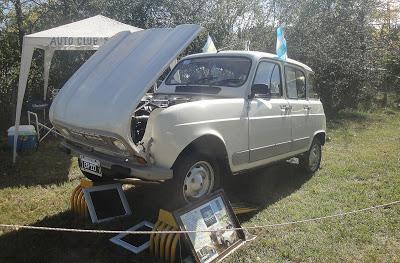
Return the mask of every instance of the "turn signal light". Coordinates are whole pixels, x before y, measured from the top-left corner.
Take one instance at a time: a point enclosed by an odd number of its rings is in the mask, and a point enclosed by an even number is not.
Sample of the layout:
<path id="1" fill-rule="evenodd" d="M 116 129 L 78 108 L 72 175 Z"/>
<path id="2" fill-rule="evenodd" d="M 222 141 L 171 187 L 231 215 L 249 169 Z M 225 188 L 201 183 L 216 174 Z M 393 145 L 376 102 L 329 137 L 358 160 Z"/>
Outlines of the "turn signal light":
<path id="1" fill-rule="evenodd" d="M 137 156 L 135 156 L 136 160 L 141 164 L 147 164 L 147 162 L 144 158 Z"/>

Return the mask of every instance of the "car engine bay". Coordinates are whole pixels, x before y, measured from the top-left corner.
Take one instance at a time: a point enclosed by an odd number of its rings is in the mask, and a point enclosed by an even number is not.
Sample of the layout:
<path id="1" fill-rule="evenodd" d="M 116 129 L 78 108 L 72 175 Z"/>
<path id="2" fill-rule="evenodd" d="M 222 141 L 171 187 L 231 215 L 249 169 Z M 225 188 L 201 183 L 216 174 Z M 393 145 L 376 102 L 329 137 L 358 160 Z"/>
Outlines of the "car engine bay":
<path id="1" fill-rule="evenodd" d="M 137 144 L 142 140 L 145 133 L 146 128 L 149 117 L 152 111 L 158 108 L 167 108 L 171 106 L 196 100 L 201 99 L 197 95 L 195 100 L 195 96 L 185 96 L 173 94 L 164 94 L 166 95 L 158 94 L 147 94 L 142 100 L 136 109 L 132 117 L 131 122 L 131 135 L 134 143 Z"/>

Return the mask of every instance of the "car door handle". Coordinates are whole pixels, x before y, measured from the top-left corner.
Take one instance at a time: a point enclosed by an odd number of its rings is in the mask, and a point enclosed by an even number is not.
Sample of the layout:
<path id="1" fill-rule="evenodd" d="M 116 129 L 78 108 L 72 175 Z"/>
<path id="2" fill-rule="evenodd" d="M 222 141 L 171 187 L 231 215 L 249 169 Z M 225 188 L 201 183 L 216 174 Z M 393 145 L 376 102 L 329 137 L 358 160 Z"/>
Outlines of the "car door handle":
<path id="1" fill-rule="evenodd" d="M 288 105 L 280 105 L 280 108 L 283 110 L 287 110 L 288 109 Z"/>
<path id="2" fill-rule="evenodd" d="M 307 105 L 305 105 L 304 108 L 305 110 L 309 111 L 313 108 L 311 106 Z"/>

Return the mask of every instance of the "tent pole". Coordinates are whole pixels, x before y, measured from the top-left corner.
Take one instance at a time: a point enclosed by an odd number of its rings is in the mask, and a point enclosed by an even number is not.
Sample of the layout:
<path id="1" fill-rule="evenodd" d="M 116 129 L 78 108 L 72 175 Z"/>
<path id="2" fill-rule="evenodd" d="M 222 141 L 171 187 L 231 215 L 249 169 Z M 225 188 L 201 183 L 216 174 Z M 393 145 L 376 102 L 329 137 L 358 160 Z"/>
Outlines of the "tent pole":
<path id="1" fill-rule="evenodd" d="M 45 49 L 44 64 L 44 90 L 43 95 L 44 93 L 43 100 L 46 101 L 47 97 L 48 87 L 49 77 L 49 73 L 51 65 L 51 63 L 54 53 L 55 50 L 51 48 L 47 48 L 49 49 Z"/>
<path id="2" fill-rule="evenodd" d="M 20 121 L 22 106 L 28 77 L 31 64 L 32 57 L 34 48 L 31 46 L 27 46 L 26 42 L 26 38 L 24 37 L 22 52 L 21 58 L 21 62 L 19 78 L 17 98 L 16 112 L 15 125 L 14 141 L 13 148 L 13 162 L 15 165 L 17 154 L 17 146 L 18 136 Z"/>

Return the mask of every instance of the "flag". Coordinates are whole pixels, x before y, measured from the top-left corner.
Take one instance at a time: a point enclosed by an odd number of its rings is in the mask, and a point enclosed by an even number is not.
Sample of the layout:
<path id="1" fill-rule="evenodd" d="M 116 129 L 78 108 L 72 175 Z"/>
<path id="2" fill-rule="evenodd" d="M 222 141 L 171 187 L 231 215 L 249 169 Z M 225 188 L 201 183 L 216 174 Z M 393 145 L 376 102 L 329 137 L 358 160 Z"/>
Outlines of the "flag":
<path id="1" fill-rule="evenodd" d="M 203 48 L 202 49 L 203 53 L 210 53 L 217 52 L 217 50 L 213 42 L 211 37 L 210 36 L 209 34 L 207 40 L 207 41 Z"/>
<path id="2" fill-rule="evenodd" d="M 287 49 L 286 40 L 284 34 L 284 28 L 281 26 L 280 25 L 277 29 L 277 36 L 276 49 L 276 53 L 279 59 L 286 60 L 287 58 Z"/>

